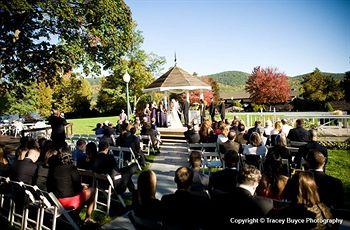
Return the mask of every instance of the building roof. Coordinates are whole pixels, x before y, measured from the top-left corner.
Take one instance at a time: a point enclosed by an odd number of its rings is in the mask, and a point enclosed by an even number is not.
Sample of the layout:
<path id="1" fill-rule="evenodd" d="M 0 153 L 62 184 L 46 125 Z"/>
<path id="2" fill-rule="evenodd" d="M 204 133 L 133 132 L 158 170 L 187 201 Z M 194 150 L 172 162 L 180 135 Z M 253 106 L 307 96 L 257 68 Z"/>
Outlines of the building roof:
<path id="1" fill-rule="evenodd" d="M 153 82 L 144 89 L 143 92 L 158 91 L 181 90 L 197 90 L 201 89 L 206 90 L 211 90 L 211 86 L 206 83 L 202 81 L 197 77 L 195 77 L 179 67 L 175 66 L 174 66 L 165 73 L 160 77 Z"/>

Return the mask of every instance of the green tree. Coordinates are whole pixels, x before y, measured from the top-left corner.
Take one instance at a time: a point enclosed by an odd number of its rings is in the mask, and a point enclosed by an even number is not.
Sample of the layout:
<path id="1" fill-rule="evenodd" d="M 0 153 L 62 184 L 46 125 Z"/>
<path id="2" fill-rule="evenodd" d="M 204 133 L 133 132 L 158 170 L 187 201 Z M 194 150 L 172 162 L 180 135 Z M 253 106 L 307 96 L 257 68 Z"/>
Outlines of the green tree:
<path id="1" fill-rule="evenodd" d="M 88 73 L 100 74 L 102 64 L 107 70 L 116 65 L 120 64 L 121 58 L 130 47 L 132 32 L 132 21 L 130 9 L 122 0 L 103 0 L 95 1 L 77 0 L 73 1 L 57 0 L 42 1 L 38 0 L 10 0 L 0 2 L 0 40 L 1 48 L 0 57 L 2 61 L 1 68 L 1 78 L 7 78 L 7 83 L 14 86 L 16 82 L 23 82 L 40 81 L 44 79 L 49 83 L 54 83 L 55 78 L 61 73 L 65 73 L 74 68 L 81 67 Z"/>
<path id="2" fill-rule="evenodd" d="M 41 82 L 37 84 L 37 109 L 40 115 L 44 117 L 49 117 L 51 113 L 52 105 L 53 101 L 52 94 L 53 96 L 53 91 L 51 87 L 43 82 Z"/>
<path id="3" fill-rule="evenodd" d="M 301 96 L 306 99 L 321 102 L 326 102 L 343 99 L 344 93 L 340 86 L 340 81 L 336 80 L 331 77 L 327 75 L 322 74 L 320 70 L 316 68 L 313 72 L 305 76 L 301 86 L 301 90 L 302 92 Z"/>
<path id="4" fill-rule="evenodd" d="M 341 81 L 342 87 L 344 90 L 345 96 L 345 100 L 348 102 L 350 102 L 350 71 L 349 71 L 345 73 L 345 76 L 342 82 Z"/>
<path id="5" fill-rule="evenodd" d="M 97 108 L 104 113 L 111 113 L 115 114 L 120 112 L 121 109 L 126 109 L 126 84 L 123 80 L 122 77 L 127 70 L 131 77 L 129 84 L 130 103 L 133 104 L 133 108 L 135 108 L 142 97 L 146 97 L 148 96 L 141 91 L 154 80 L 154 75 L 158 74 L 162 70 L 162 66 L 165 62 L 164 57 L 160 57 L 153 53 L 148 54 L 140 48 L 143 41 L 143 37 L 141 31 L 137 30 L 135 23 L 133 31 L 132 43 L 121 65 L 117 66 L 113 69 L 113 74 L 107 77 L 102 83 L 97 102 Z"/>

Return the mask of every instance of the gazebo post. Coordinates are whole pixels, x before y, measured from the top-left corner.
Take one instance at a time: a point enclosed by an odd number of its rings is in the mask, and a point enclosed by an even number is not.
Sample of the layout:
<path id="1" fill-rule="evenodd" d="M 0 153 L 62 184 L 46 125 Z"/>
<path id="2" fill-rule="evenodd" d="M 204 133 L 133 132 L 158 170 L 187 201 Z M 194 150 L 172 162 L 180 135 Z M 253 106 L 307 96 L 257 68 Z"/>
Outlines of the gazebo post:
<path id="1" fill-rule="evenodd" d="M 200 90 L 200 99 L 204 100 L 204 97 L 203 92 L 204 91 Z"/>
<path id="2" fill-rule="evenodd" d="M 190 108 L 190 95 L 189 91 L 186 91 L 186 100 L 188 103 L 188 104 Z M 190 113 L 190 109 L 188 109 L 188 113 L 187 111 L 188 115 L 187 113 L 188 121 L 191 121 Z"/>

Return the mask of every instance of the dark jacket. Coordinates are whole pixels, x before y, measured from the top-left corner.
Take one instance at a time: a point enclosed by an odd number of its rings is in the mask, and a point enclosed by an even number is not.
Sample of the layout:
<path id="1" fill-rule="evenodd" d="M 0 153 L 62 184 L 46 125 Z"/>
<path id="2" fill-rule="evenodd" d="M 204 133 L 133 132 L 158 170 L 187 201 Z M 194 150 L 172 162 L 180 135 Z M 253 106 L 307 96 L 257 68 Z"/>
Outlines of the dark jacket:
<path id="1" fill-rule="evenodd" d="M 214 193 L 218 193 L 223 192 L 227 193 L 229 192 L 233 192 L 236 187 L 237 181 L 238 171 L 235 169 L 226 168 L 222 170 L 214 173 L 210 176 L 209 185 L 209 190 Z"/>
<path id="2" fill-rule="evenodd" d="M 74 165 L 59 165 L 54 167 L 50 166 L 49 171 L 47 185 L 48 192 L 53 192 L 56 196 L 58 198 L 72 197 L 78 194 L 82 191 L 81 181 L 79 173 L 77 169 Z"/>
<path id="3" fill-rule="evenodd" d="M 165 230 L 167 227 L 171 227 L 174 229 L 196 229 L 203 228 L 206 224 L 206 212 L 203 210 L 208 210 L 209 204 L 209 199 L 205 192 L 201 195 L 184 190 L 177 190 L 174 194 L 164 195 L 161 200 L 163 219 L 163 223 L 165 226 Z"/>
<path id="4" fill-rule="evenodd" d="M 342 207 L 344 203 L 344 192 L 343 185 L 342 181 L 334 177 L 328 175 L 323 172 L 319 171 L 312 171 L 314 176 L 315 181 L 318 188 L 318 190 L 320 197 L 321 202 L 325 204 L 329 207 L 339 208 L 343 208 Z"/>
<path id="5" fill-rule="evenodd" d="M 194 131 L 195 130 L 188 130 L 184 132 L 184 135 L 186 139 L 189 143 L 199 143 L 200 141 L 200 137 L 199 133 Z"/>
<path id="6" fill-rule="evenodd" d="M 227 140 L 227 141 L 219 146 L 220 148 L 220 149 L 221 154 L 224 154 L 229 151 L 232 150 L 236 151 L 238 154 L 240 149 L 240 145 L 239 143 L 232 140 L 231 142 L 231 140 Z"/>
<path id="7" fill-rule="evenodd" d="M 308 131 L 302 127 L 296 127 L 298 128 L 291 129 L 288 134 L 287 138 L 291 141 L 303 142 L 307 142 L 309 140 Z"/>
<path id="8" fill-rule="evenodd" d="M 15 161 L 12 167 L 12 169 L 10 173 L 10 179 L 16 181 L 21 181 L 26 184 L 35 185 L 36 183 L 37 175 L 38 165 L 34 163 L 33 162 L 32 160 L 28 158 L 24 158 L 23 160 L 19 160 Z"/>
<path id="9" fill-rule="evenodd" d="M 217 196 L 213 199 L 214 207 L 216 211 L 217 218 L 217 224 L 222 225 L 217 229 L 225 229 L 229 228 L 231 229 L 243 226 L 231 223 L 230 220 L 232 218 L 254 218 L 263 217 L 273 208 L 273 204 L 272 200 L 258 197 L 252 196 L 248 190 L 238 187 L 231 192 L 226 194 L 222 194 Z M 242 227 L 248 227 L 246 225 Z"/>

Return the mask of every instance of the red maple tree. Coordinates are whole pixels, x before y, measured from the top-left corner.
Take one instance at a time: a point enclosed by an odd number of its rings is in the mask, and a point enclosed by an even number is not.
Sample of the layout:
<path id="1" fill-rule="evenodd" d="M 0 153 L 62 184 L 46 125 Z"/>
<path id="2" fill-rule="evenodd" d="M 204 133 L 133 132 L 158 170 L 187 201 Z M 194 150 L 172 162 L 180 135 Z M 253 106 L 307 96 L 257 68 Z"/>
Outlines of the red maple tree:
<path id="1" fill-rule="evenodd" d="M 290 97 L 290 85 L 287 77 L 284 73 L 278 72 L 277 68 L 262 68 L 259 66 L 255 67 L 252 73 L 247 80 L 245 89 L 250 95 L 251 100 L 255 103 L 260 104 L 271 104 L 282 103 L 287 102 Z"/>

